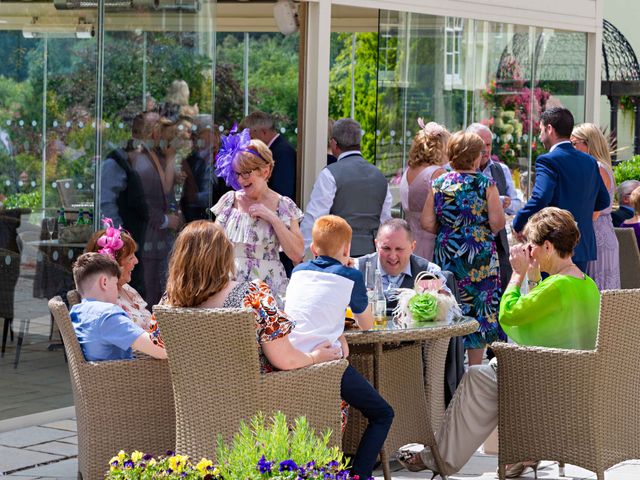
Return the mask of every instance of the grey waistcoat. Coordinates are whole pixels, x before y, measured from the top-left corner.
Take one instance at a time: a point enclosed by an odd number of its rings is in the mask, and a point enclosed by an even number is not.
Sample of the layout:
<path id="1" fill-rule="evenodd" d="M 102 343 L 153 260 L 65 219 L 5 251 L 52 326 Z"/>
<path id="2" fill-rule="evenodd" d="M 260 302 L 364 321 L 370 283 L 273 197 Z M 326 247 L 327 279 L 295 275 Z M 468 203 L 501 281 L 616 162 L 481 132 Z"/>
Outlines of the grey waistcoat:
<path id="1" fill-rule="evenodd" d="M 327 167 L 335 179 L 336 187 L 336 192 L 330 213 L 344 218 L 349 224 L 353 231 L 351 250 L 351 256 L 361 256 L 375 251 L 374 241 L 380 222 L 380 216 L 386 196 L 388 186 L 384 175 L 373 165 L 364 160 L 360 155 L 354 154 L 343 158 Z"/>

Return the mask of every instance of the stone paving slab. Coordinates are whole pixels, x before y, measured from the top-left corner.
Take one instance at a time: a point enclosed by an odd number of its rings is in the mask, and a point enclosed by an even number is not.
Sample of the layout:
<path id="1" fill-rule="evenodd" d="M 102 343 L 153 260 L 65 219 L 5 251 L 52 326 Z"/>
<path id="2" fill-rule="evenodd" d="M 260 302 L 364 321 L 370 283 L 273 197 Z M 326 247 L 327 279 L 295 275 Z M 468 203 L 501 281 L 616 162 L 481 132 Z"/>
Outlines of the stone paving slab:
<path id="1" fill-rule="evenodd" d="M 77 431 L 77 424 L 75 420 L 71 419 L 67 420 L 63 420 L 54 422 L 42 425 L 44 427 L 75 432 Z"/>
<path id="2" fill-rule="evenodd" d="M 35 452 L 13 447 L 0 446 L 0 475 L 5 472 L 10 472 L 17 469 L 21 469 L 27 467 L 64 458 L 59 455 L 54 455 L 46 453 Z"/>
<path id="3" fill-rule="evenodd" d="M 11 447 L 25 447 L 75 436 L 73 432 L 37 426 L 1 433 L 0 434 L 0 445 Z"/>
<path id="4" fill-rule="evenodd" d="M 73 437 L 69 437 L 63 438 L 59 440 L 60 442 L 72 444 L 77 446 L 78 442 L 78 440 L 77 436 L 71 436 Z"/>
<path id="5" fill-rule="evenodd" d="M 10 477 L 20 478 L 25 477 L 39 478 L 44 477 L 48 478 L 76 480 L 77 478 L 77 458 L 72 458 L 49 464 L 18 472 Z"/>
<path id="6" fill-rule="evenodd" d="M 77 456 L 77 452 L 78 450 L 77 445 L 71 443 L 55 442 L 49 442 L 41 444 L 32 446 L 26 448 L 26 450 L 48 453 L 52 454 L 61 455 L 67 457 Z"/>

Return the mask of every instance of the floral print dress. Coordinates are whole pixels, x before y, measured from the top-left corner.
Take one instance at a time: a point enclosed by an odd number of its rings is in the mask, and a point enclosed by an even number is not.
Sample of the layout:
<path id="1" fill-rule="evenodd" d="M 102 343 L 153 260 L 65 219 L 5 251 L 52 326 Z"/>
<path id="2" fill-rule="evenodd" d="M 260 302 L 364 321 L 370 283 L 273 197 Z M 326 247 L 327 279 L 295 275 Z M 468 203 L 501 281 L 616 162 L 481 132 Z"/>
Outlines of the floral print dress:
<path id="1" fill-rule="evenodd" d="M 272 225 L 260 218 L 254 218 L 248 213 L 242 212 L 234 206 L 235 200 L 235 191 L 225 193 L 211 210 L 216 216 L 216 222 L 223 226 L 228 238 L 234 245 L 234 251 L 237 280 L 241 282 L 262 279 L 271 289 L 274 294 L 281 296 L 285 294 L 288 281 L 284 268 L 279 258 L 280 244 Z M 292 221 L 300 222 L 304 214 L 289 197 L 280 196 L 276 211 L 277 215 L 288 228 Z"/>
<path id="2" fill-rule="evenodd" d="M 250 308 L 254 311 L 256 327 L 256 339 L 259 350 L 260 367 L 261 373 L 267 373 L 276 370 L 270 363 L 264 354 L 261 345 L 266 342 L 285 337 L 294 327 L 295 323 L 289 319 L 285 312 L 279 309 L 278 305 L 266 283 L 260 280 L 238 283 L 229 293 L 223 304 L 222 308 Z"/>
<path id="3" fill-rule="evenodd" d="M 118 304 L 127 314 L 133 322 L 149 333 L 154 344 L 164 347 L 158 328 L 157 322 L 151 312 L 146 308 L 147 304 L 138 292 L 128 284 L 124 284 L 118 294 Z"/>
<path id="4" fill-rule="evenodd" d="M 506 340 L 506 336 L 497 322 L 500 300 L 499 265 L 494 235 L 491 231 L 488 219 L 488 207 L 486 197 L 487 188 L 494 184 L 493 180 L 480 173 L 468 173 L 450 172 L 433 181 L 435 212 L 439 224 L 434 253 L 434 262 L 444 270 L 452 272 L 455 276 L 461 299 L 461 309 L 463 314 L 475 318 L 480 324 L 479 331 L 465 336 L 465 348 L 482 348 L 495 340 Z"/>

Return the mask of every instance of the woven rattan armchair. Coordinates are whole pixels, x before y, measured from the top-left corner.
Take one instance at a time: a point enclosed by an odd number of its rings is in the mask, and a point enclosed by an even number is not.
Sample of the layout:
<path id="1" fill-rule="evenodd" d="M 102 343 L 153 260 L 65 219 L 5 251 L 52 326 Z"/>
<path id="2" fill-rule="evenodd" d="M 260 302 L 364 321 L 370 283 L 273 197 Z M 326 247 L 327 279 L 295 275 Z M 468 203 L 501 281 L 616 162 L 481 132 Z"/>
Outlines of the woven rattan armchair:
<path id="1" fill-rule="evenodd" d="M 148 358 L 120 361 L 86 362 L 73 328 L 67 307 L 59 296 L 49 300 L 49 308 L 54 317 L 62 336 L 67 356 L 76 412 L 78 435 L 78 479 L 93 480 L 103 478 L 108 468 L 109 459 L 122 449 L 129 452 L 135 449 L 157 455 L 175 447 L 175 416 L 172 390 L 167 361 Z M 78 298 L 68 294 L 74 303 Z"/>
<path id="2" fill-rule="evenodd" d="M 277 411 L 283 411 L 290 421 L 303 414 L 318 433 L 329 428 L 333 431 L 331 444 L 341 445 L 340 382 L 347 364 L 346 360 L 327 362 L 302 369 L 260 374 L 254 315 L 249 309 L 199 309 L 177 308 L 158 305 L 154 310 L 167 351 L 174 389 L 176 412 L 176 451 L 194 458 L 215 458 L 218 434 L 228 443 L 238 431 L 241 421 L 249 421 L 259 410 L 268 416 Z"/>
<path id="3" fill-rule="evenodd" d="M 537 347 L 523 347 L 511 344 L 494 343 L 492 347 L 498 359 L 499 445 L 499 479 L 504 479 L 505 465 L 520 461 L 549 459 L 576 465 L 596 472 L 598 480 L 604 480 L 604 470 L 625 460 L 640 458 L 640 424 L 637 419 L 640 408 L 640 370 L 637 365 L 637 347 L 640 341 L 640 330 L 637 325 L 640 308 L 640 289 L 606 291 L 602 293 L 600 317 L 596 351 L 550 349 Z"/>
<path id="4" fill-rule="evenodd" d="M 636 288 L 640 288 L 640 253 L 633 228 L 614 228 L 619 245 L 620 272 L 621 280 L 621 288 L 625 289 Z"/>

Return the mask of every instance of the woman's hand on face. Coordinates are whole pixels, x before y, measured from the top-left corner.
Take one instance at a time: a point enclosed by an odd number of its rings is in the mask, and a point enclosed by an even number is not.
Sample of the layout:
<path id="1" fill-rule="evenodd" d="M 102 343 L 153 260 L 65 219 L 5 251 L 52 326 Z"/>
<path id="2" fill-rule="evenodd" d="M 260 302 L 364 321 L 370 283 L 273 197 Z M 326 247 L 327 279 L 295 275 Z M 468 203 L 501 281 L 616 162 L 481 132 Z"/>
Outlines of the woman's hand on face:
<path id="1" fill-rule="evenodd" d="M 337 360 L 342 358 L 342 349 L 339 347 L 332 347 L 329 341 L 325 341 L 317 346 L 311 353 L 315 364 L 320 363 L 328 361 Z"/>
<path id="2" fill-rule="evenodd" d="M 261 203 L 255 203 L 248 208 L 248 213 L 254 218 L 259 218 L 264 220 L 270 223 L 273 223 L 273 220 L 277 218 L 275 212 L 271 210 Z"/>
<path id="3" fill-rule="evenodd" d="M 530 264 L 530 258 L 528 250 L 525 244 L 520 243 L 515 245 L 510 248 L 510 253 L 509 260 L 513 270 L 516 273 L 523 275 L 526 273 L 529 268 Z"/>

